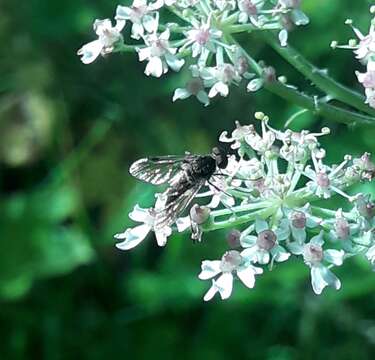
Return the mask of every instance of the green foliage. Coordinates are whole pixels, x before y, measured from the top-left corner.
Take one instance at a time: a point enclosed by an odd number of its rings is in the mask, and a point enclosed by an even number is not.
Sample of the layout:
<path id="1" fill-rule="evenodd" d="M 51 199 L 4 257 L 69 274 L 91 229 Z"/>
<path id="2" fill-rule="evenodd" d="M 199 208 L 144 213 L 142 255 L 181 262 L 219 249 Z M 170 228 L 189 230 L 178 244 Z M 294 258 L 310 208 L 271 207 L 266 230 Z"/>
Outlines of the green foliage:
<path id="1" fill-rule="evenodd" d="M 170 74 L 165 82 L 145 77 L 135 56 L 114 55 L 98 61 L 89 67 L 83 66 L 75 54 L 76 49 L 91 39 L 91 20 L 112 16 L 117 2 L 109 0 L 91 1 L 26 1 L 18 3 L 4 0 L 0 16 L 0 38 L 2 42 L 0 64 L 0 359 L 105 359 L 109 358 L 218 359 L 241 358 L 278 360 L 301 359 L 370 359 L 375 349 L 375 277 L 361 259 L 351 261 L 337 273 L 344 283 L 341 292 L 329 290 L 320 297 L 314 295 L 308 282 L 308 269 L 296 263 L 280 264 L 277 269 L 262 276 L 253 292 L 238 288 L 228 302 L 203 304 L 201 298 L 208 284 L 197 280 L 201 260 L 220 257 L 225 247 L 225 233 L 216 233 L 195 246 L 183 235 L 170 240 L 166 249 L 160 250 L 151 236 L 144 244 L 128 253 L 115 250 L 113 236 L 131 223 L 125 216 L 136 201 L 145 206 L 151 203 L 153 189 L 130 178 L 126 170 L 131 162 L 146 155 L 191 152 L 204 153 L 214 145 L 220 131 L 232 129 L 234 120 L 248 121 L 255 110 L 266 112 L 277 128 L 298 109 L 263 91 L 251 96 L 235 88 L 227 99 L 217 99 L 206 109 L 193 99 L 171 104 L 172 89 L 185 83 L 185 74 Z M 350 86 L 357 87 L 354 73 L 358 66 L 351 53 L 334 51 L 328 47 L 332 39 L 346 39 L 352 36 L 342 22 L 349 16 L 365 31 L 369 20 L 368 1 L 332 0 L 305 0 L 304 8 L 311 18 L 311 25 L 292 34 L 290 42 L 316 64 L 329 70 L 337 79 Z M 306 113 L 292 121 L 293 128 L 330 126 L 337 141 L 323 144 L 334 157 L 328 161 L 338 161 L 347 153 L 375 152 L 374 128 L 350 128 L 325 122 Z M 252 35 L 245 43 L 250 52 L 264 59 L 297 85 L 305 85 L 305 81 L 277 58 L 273 51 Z M 362 190 L 375 193 L 371 184 Z"/>

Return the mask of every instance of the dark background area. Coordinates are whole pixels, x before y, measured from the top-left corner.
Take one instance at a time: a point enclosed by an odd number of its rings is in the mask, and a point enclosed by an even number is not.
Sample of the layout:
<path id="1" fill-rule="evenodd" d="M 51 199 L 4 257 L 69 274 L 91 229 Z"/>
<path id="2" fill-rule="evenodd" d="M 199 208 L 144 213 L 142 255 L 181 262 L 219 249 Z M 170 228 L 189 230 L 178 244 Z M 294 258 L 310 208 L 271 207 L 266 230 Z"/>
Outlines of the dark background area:
<path id="1" fill-rule="evenodd" d="M 186 235 L 173 237 L 164 249 L 158 248 L 152 236 L 131 252 L 121 252 L 114 247 L 113 235 L 132 224 L 127 215 L 136 202 L 147 207 L 152 201 L 153 188 L 136 182 L 127 172 L 130 162 L 148 155 L 181 154 L 186 150 L 196 153 L 206 153 L 215 144 L 220 131 L 233 129 L 235 119 L 247 124 L 255 111 L 263 111 L 271 117 L 273 126 L 280 127 L 298 108 L 262 90 L 250 96 L 243 88 L 232 88 L 229 98 L 216 98 L 207 109 L 193 99 L 171 103 L 173 89 L 184 84 L 188 73 L 171 74 L 160 80 L 146 77 L 135 54 L 114 54 L 89 66 L 82 65 L 75 53 L 81 45 L 94 39 L 92 23 L 95 18 L 112 18 L 117 4 L 111 0 L 20 1 L 5 0 L 0 3 L 0 231 L 0 359 L 220 359 L 241 358 L 278 360 L 297 359 L 372 359 L 375 353 L 375 277 L 367 263 L 361 259 L 351 259 L 336 271 L 344 286 L 338 293 L 329 288 L 319 297 L 312 292 L 307 267 L 293 259 L 260 277 L 254 290 L 250 292 L 238 283 L 230 300 L 204 303 L 202 297 L 209 284 L 197 279 L 202 259 L 218 259 L 226 248 L 225 231 L 208 234 L 201 244 L 193 245 Z M 331 40 L 345 41 L 354 36 L 343 21 L 350 16 L 365 33 L 370 22 L 369 1 L 333 0 L 304 0 L 303 8 L 311 19 L 311 24 L 290 34 L 290 43 L 316 64 L 327 69 L 338 80 L 361 91 L 353 71 L 363 69 L 350 51 L 330 50 Z M 321 140 L 328 152 L 327 160 L 338 163 L 347 152 L 355 155 L 375 150 L 375 132 L 373 128 L 348 128 L 306 113 L 293 123 L 293 129 L 331 127 L 333 135 Z M 253 35 L 240 39 L 252 55 L 272 65 L 291 82 L 308 91 L 314 91 L 313 87 Z M 356 189 L 374 193 L 373 184 Z"/>

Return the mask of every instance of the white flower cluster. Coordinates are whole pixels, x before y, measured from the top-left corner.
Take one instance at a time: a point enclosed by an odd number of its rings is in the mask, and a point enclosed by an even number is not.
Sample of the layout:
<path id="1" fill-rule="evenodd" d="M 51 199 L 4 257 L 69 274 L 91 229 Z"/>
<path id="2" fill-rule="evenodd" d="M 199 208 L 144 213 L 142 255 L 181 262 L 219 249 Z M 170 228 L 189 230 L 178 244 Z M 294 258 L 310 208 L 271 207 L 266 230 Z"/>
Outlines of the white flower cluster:
<path id="1" fill-rule="evenodd" d="M 140 61 L 146 61 L 145 75 L 159 77 L 168 72 L 168 70 L 179 71 L 185 63 L 189 63 L 191 78 L 184 87 L 175 89 L 173 101 L 194 96 L 206 106 L 215 95 L 228 96 L 229 86 L 233 84 L 238 85 L 243 79 L 250 80 L 247 87 L 248 91 L 255 91 L 263 85 L 261 79 L 251 79 L 255 76 L 249 72 L 248 60 L 231 39 L 232 33 L 266 30 L 279 30 L 279 38 L 282 45 L 286 45 L 289 31 L 295 26 L 308 24 L 308 18 L 300 9 L 300 0 L 154 0 L 134 0 L 131 6 L 118 5 L 115 17 L 116 25 L 113 27 L 110 19 L 96 20 L 94 26 L 98 39 L 83 46 L 78 52 L 83 63 L 90 64 L 100 55 L 105 55 L 111 52 L 133 50 L 137 52 Z M 121 32 L 127 23 L 131 23 L 131 39 L 143 41 L 138 45 L 126 45 Z M 164 8 L 169 10 L 179 23 L 161 23 L 161 12 Z"/>
<path id="2" fill-rule="evenodd" d="M 366 72 L 363 73 L 356 71 L 356 75 L 359 81 L 363 86 L 365 90 L 366 102 L 370 107 L 375 108 L 375 17 L 371 21 L 370 27 L 368 33 L 365 35 L 357 28 L 353 26 L 353 22 L 351 19 L 347 19 L 345 23 L 352 27 L 357 39 L 350 39 L 346 45 L 338 45 L 337 41 L 333 41 L 331 44 L 331 48 L 340 48 L 353 50 L 356 57 L 361 63 L 366 66 Z M 375 5 L 370 8 L 371 13 L 375 14 Z"/>
<path id="3" fill-rule="evenodd" d="M 211 299 L 217 292 L 223 300 L 231 296 L 234 279 L 238 279 L 248 288 L 254 288 L 256 275 L 262 274 L 266 264 L 270 268 L 293 257 L 299 257 L 310 269 L 312 288 L 319 295 L 327 285 L 337 290 L 341 287 L 341 282 L 331 270 L 332 266 L 340 266 L 347 257 L 360 254 L 365 256 L 375 269 L 375 205 L 368 197 L 361 194 L 350 196 L 346 193 L 348 187 L 361 181 L 371 181 L 375 175 L 375 167 L 367 153 L 355 159 L 347 155 L 342 163 L 330 166 L 324 162 L 327 152 L 319 145 L 318 137 L 330 133 L 326 127 L 318 133 L 286 131 L 280 131 L 270 127 L 267 116 L 262 113 L 256 113 L 255 118 L 260 124 L 261 131 L 257 133 L 255 125 L 242 126 L 238 121 L 232 134 L 223 131 L 219 141 L 228 143 L 236 154 L 228 157 L 228 165 L 221 175 L 214 174 L 206 185 L 208 189 L 197 194 L 192 202 L 207 198 L 206 205 L 193 204 L 189 216 L 178 218 L 174 225 L 154 228 L 154 217 L 157 212 L 163 210 L 159 194 L 154 208 L 142 209 L 137 205 L 129 217 L 142 224 L 114 236 L 122 242 L 116 244 L 119 249 L 128 250 L 141 243 L 150 231 L 154 231 L 158 245 L 164 246 L 173 231 L 191 231 L 191 238 L 199 241 L 205 232 L 221 229 L 228 229 L 227 242 L 230 248 L 219 260 L 204 260 L 199 278 L 203 280 L 211 279 L 211 286 L 204 297 L 206 301 Z M 348 200 L 348 211 L 334 210 L 313 205 L 314 201 L 328 198 L 337 194 Z"/>

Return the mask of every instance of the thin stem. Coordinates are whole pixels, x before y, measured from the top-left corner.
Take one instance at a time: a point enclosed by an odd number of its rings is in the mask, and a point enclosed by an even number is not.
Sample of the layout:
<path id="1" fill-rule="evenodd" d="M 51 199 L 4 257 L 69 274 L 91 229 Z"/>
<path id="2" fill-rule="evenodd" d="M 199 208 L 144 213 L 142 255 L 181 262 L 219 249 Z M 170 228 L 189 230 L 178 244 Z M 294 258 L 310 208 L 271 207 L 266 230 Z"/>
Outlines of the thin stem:
<path id="1" fill-rule="evenodd" d="M 266 78 L 263 69 L 242 47 L 231 35 L 227 35 L 227 39 L 232 43 L 235 44 L 242 49 L 244 56 L 247 58 L 249 65 L 256 74 L 258 76 L 264 79 L 264 88 L 284 99 L 296 104 L 310 111 L 315 115 L 319 115 L 340 123 L 350 124 L 375 125 L 375 117 L 364 115 L 335 106 L 327 104 L 324 100 L 318 99 L 298 91 L 296 88 L 286 85 L 278 81 L 271 79 L 272 80 Z"/>
<path id="2" fill-rule="evenodd" d="M 307 78 L 313 82 L 313 84 L 326 93 L 336 99 L 370 115 L 375 116 L 375 110 L 364 103 L 365 99 L 362 95 L 344 86 L 329 76 L 327 72 L 316 67 L 304 58 L 300 53 L 290 46 L 281 46 L 275 35 L 269 31 L 265 31 L 261 33 L 265 41 L 280 55 Z"/>
<path id="3" fill-rule="evenodd" d="M 275 207 L 270 207 L 263 209 L 243 215 L 242 216 L 232 217 L 231 219 L 219 222 L 214 222 L 212 219 L 203 225 L 202 226 L 202 231 L 211 231 L 221 229 L 238 226 L 239 225 L 253 221 L 258 217 L 265 219 L 274 213 L 276 209 Z"/>

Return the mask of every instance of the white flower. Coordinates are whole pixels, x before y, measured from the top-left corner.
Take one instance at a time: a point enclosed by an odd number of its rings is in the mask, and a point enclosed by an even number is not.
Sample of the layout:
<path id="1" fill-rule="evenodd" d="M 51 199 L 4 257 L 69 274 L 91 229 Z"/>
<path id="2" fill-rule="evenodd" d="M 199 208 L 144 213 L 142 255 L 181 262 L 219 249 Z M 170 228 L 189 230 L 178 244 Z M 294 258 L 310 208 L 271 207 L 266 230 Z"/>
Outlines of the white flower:
<path id="1" fill-rule="evenodd" d="M 233 83 L 237 84 L 241 81 L 241 77 L 236 70 L 232 64 L 224 63 L 215 67 L 209 67 L 201 69 L 200 75 L 204 81 L 206 86 L 211 88 L 208 95 L 210 98 L 215 97 L 218 93 L 225 98 L 229 93 L 229 86 Z"/>
<path id="2" fill-rule="evenodd" d="M 256 24 L 256 21 L 258 13 L 258 6 L 259 8 L 263 5 L 263 1 L 257 1 L 257 2 L 249 0 L 238 0 L 238 7 L 240 11 L 238 21 L 241 23 L 245 23 L 249 20 Z"/>
<path id="3" fill-rule="evenodd" d="M 122 233 L 116 234 L 114 237 L 119 240 L 124 240 L 116 245 L 116 247 L 122 250 L 128 250 L 133 248 L 142 242 L 146 237 L 151 230 L 155 232 L 156 239 L 159 246 L 166 246 L 168 236 L 170 236 L 172 232 L 171 228 L 168 226 L 161 228 L 154 228 L 155 213 L 155 209 L 143 209 L 137 204 L 134 209 L 129 215 L 130 219 L 134 221 L 144 223 L 133 228 L 128 228 Z"/>
<path id="4" fill-rule="evenodd" d="M 211 27 L 211 17 L 209 17 L 205 23 L 201 23 L 193 24 L 193 28 L 185 33 L 188 40 L 181 49 L 180 51 L 187 47 L 191 45 L 192 51 L 192 57 L 196 57 L 201 54 L 202 62 L 206 60 L 210 52 L 216 52 L 215 39 L 220 39 L 223 33 L 219 30 Z"/>
<path id="5" fill-rule="evenodd" d="M 164 5 L 163 0 L 157 0 L 153 3 L 148 4 L 148 0 L 134 0 L 131 7 L 124 6 L 118 5 L 116 12 L 116 20 L 129 20 L 133 23 L 132 28 L 132 38 L 139 39 L 144 36 L 145 30 L 150 33 L 157 31 L 158 25 L 158 12 L 156 11 Z"/>
<path id="6" fill-rule="evenodd" d="M 229 298 L 232 292 L 234 275 L 235 273 L 247 288 L 253 288 L 255 284 L 255 275 L 263 273 L 263 269 L 258 267 L 253 266 L 250 262 L 243 258 L 241 253 L 235 250 L 231 250 L 224 254 L 221 260 L 207 261 L 203 261 L 201 266 L 202 270 L 198 277 L 202 280 L 207 280 L 216 277 L 218 278 L 212 280 L 212 285 L 205 295 L 203 300 L 207 301 L 211 300 L 218 291 L 223 300 Z"/>
<path id="7" fill-rule="evenodd" d="M 177 49 L 170 47 L 169 43 L 169 39 L 170 35 L 169 28 L 159 35 L 157 33 L 153 33 L 149 35 L 145 35 L 144 38 L 147 47 L 138 49 L 139 60 L 142 61 L 147 60 L 148 62 L 145 70 L 145 74 L 149 76 L 150 75 L 157 77 L 159 77 L 168 71 L 168 67 L 175 71 L 179 71 L 184 64 L 184 59 L 179 59 L 175 56 Z"/>
<path id="8" fill-rule="evenodd" d="M 291 252 L 296 255 L 302 255 L 306 264 L 310 267 L 311 281 L 314 292 L 319 295 L 327 285 L 339 290 L 341 286 L 340 280 L 322 263 L 323 261 L 336 266 L 342 265 L 345 253 L 343 250 L 336 250 L 332 249 L 324 251 L 322 247 L 324 243 L 323 236 L 323 230 L 320 234 L 312 238 L 309 243 L 302 245 L 295 243 L 291 243 L 287 246 Z"/>
<path id="9" fill-rule="evenodd" d="M 210 208 L 214 208 L 218 207 L 220 203 L 224 204 L 225 207 L 230 208 L 234 206 L 235 205 L 235 201 L 233 197 L 231 196 L 226 192 L 229 188 L 227 184 L 225 179 L 221 177 L 217 177 L 213 179 L 212 179 L 208 185 L 210 192 L 212 196 L 210 203 L 206 205 L 206 206 Z"/>
<path id="10" fill-rule="evenodd" d="M 274 231 L 270 230 L 267 222 L 258 218 L 256 220 L 255 229 L 257 233 L 257 236 L 247 234 L 241 238 L 241 245 L 246 249 L 242 252 L 242 256 L 249 259 L 253 262 L 257 262 L 261 264 L 267 264 L 272 257 L 272 261 L 281 262 L 286 261 L 291 255 L 283 247 L 278 244 L 278 242 L 286 239 L 288 235 L 283 229 L 279 228 Z"/>
<path id="11" fill-rule="evenodd" d="M 372 23 L 369 30 L 369 32 L 367 35 L 363 35 L 357 28 L 353 27 L 352 27 L 357 37 L 358 37 L 360 41 L 359 43 L 354 51 L 355 54 L 358 59 L 365 59 L 365 60 L 370 56 L 374 54 L 375 54 L 375 27 Z"/>
<path id="12" fill-rule="evenodd" d="M 125 25 L 125 20 L 117 20 L 115 25 L 113 28 L 112 25 L 111 20 L 107 19 L 102 20 L 95 20 L 93 27 L 95 32 L 98 36 L 98 39 L 84 45 L 77 53 L 81 57 L 81 61 L 85 64 L 89 64 L 93 62 L 100 54 L 104 56 L 105 55 L 112 52 L 116 43 L 122 40 L 121 32 Z"/>
<path id="13" fill-rule="evenodd" d="M 205 90 L 203 80 L 197 77 L 193 77 L 192 79 L 188 81 L 185 88 L 177 88 L 174 93 L 173 97 L 173 101 L 175 101 L 179 99 L 185 99 L 190 97 L 191 96 L 195 96 L 200 102 L 206 106 L 208 106 L 210 102 L 209 99 L 208 95 Z"/>
<path id="14" fill-rule="evenodd" d="M 231 146 L 232 149 L 237 149 L 241 147 L 241 145 L 245 140 L 246 136 L 253 132 L 255 130 L 254 129 L 253 125 L 249 125 L 243 126 L 238 122 L 240 121 L 235 121 L 236 127 L 231 134 L 230 138 L 227 131 L 223 131 L 219 137 L 219 141 L 224 142 L 233 143 Z"/>

